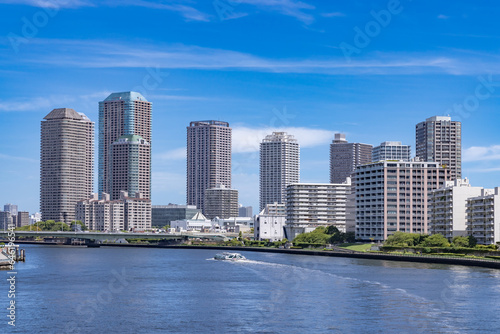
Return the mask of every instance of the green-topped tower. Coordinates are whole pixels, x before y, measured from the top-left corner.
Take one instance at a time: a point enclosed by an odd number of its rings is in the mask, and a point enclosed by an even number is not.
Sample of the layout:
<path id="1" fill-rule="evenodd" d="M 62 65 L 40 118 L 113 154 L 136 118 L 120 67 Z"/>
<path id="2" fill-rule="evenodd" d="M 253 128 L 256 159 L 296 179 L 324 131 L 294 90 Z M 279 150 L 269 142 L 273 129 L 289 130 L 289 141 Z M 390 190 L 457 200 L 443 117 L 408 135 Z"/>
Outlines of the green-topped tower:
<path id="1" fill-rule="evenodd" d="M 110 194 L 111 200 L 120 199 L 120 191 L 127 191 L 131 196 L 135 196 L 138 192 L 142 193 L 142 198 L 151 199 L 151 119 L 152 103 L 147 101 L 140 93 L 134 92 L 111 93 L 104 101 L 99 102 L 99 165 L 98 170 L 99 174 L 98 185 L 100 197 L 103 192 Z"/>

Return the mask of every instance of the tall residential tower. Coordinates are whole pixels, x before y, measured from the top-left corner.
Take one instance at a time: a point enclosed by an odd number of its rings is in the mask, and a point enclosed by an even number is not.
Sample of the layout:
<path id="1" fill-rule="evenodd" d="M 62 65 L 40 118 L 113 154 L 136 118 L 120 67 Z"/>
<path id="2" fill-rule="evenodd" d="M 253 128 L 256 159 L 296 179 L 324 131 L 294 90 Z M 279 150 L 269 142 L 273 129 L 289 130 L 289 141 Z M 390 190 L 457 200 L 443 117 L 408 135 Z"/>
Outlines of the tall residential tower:
<path id="1" fill-rule="evenodd" d="M 111 200 L 120 199 L 120 191 L 126 191 L 134 198 L 139 191 L 145 199 L 150 199 L 151 195 L 151 121 L 152 103 L 147 101 L 140 93 L 134 92 L 111 93 L 104 101 L 99 102 L 99 171 L 98 190 L 99 194 L 106 193 L 110 194 Z"/>
<path id="2" fill-rule="evenodd" d="M 215 188 L 217 184 L 221 184 L 227 188 L 231 189 L 231 144 L 232 130 L 227 122 L 211 120 L 207 121 L 192 121 L 187 129 L 187 205 L 194 205 L 199 209 L 204 210 L 205 190 L 211 188 Z"/>
<path id="3" fill-rule="evenodd" d="M 450 171 L 451 180 L 457 179 L 461 179 L 461 122 L 451 120 L 450 116 L 434 116 L 416 125 L 416 156 L 424 161 L 432 162 L 436 162 L 447 167 Z"/>
<path id="4" fill-rule="evenodd" d="M 68 223 L 75 219 L 75 206 L 77 201 L 91 196 L 93 183 L 94 124 L 83 114 L 68 108 L 53 109 L 41 123 L 40 199 L 40 207 L 43 221 L 52 220 Z"/>
<path id="5" fill-rule="evenodd" d="M 298 142 L 293 136 L 283 132 L 273 132 L 272 134 L 265 137 L 260 145 L 260 212 L 266 207 L 266 204 L 276 203 L 285 204 L 287 196 L 286 192 L 286 188 L 289 184 L 298 183 L 300 178 L 300 148 Z"/>

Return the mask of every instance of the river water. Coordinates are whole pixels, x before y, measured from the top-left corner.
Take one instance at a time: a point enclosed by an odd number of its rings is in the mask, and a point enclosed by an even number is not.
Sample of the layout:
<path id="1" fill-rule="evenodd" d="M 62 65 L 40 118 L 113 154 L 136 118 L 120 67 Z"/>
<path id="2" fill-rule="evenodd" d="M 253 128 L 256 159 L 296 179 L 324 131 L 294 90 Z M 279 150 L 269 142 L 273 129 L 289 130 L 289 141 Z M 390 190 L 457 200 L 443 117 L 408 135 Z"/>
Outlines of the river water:
<path id="1" fill-rule="evenodd" d="M 231 262 L 211 260 L 217 251 L 207 250 L 136 248 L 45 246 L 26 245 L 27 262 L 16 264 L 15 328 L 7 324 L 8 298 L 7 272 L 0 272 L 4 278 L 0 286 L 1 318 L 0 332 L 35 333 L 500 333 L 500 270 L 443 265 L 266 253 L 241 252 L 249 261 Z"/>

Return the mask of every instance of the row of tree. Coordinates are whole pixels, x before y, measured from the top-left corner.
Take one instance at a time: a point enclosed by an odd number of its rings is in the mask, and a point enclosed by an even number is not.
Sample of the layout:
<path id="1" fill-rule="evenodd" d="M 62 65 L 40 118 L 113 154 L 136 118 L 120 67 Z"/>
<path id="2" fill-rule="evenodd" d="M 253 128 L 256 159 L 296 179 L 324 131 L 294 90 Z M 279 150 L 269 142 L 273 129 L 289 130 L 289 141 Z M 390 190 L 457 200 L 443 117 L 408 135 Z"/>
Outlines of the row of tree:
<path id="1" fill-rule="evenodd" d="M 69 225 L 65 223 L 61 222 L 57 222 L 53 220 L 49 220 L 45 221 L 41 221 L 34 224 L 20 227 L 15 230 L 22 231 L 78 231 L 82 230 L 83 231 L 87 229 L 85 225 L 80 221 L 72 221 Z"/>
<path id="2" fill-rule="evenodd" d="M 404 247 L 457 247 L 474 248 L 477 244 L 477 240 L 472 236 L 465 237 L 461 236 L 457 236 L 452 239 L 450 243 L 442 234 L 424 235 L 413 233 L 398 232 L 388 237 L 384 244 L 385 246 Z"/>
<path id="3" fill-rule="evenodd" d="M 293 241 L 293 243 L 325 244 L 354 243 L 355 241 L 355 234 L 352 232 L 345 233 L 338 230 L 338 228 L 332 225 L 327 227 L 317 227 L 313 232 L 299 234 Z"/>

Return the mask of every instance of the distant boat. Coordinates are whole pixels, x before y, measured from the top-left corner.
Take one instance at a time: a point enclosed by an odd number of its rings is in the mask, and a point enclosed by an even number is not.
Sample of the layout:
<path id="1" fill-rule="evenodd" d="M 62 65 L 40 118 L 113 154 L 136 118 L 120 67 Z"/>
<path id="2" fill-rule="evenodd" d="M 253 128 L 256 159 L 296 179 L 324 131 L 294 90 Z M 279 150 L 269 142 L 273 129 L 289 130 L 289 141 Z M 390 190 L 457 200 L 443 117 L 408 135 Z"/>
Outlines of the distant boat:
<path id="1" fill-rule="evenodd" d="M 214 259 L 219 260 L 226 260 L 235 261 L 242 260 L 246 260 L 246 258 L 242 255 L 238 253 L 222 252 L 224 253 L 219 253 L 214 256 Z"/>

